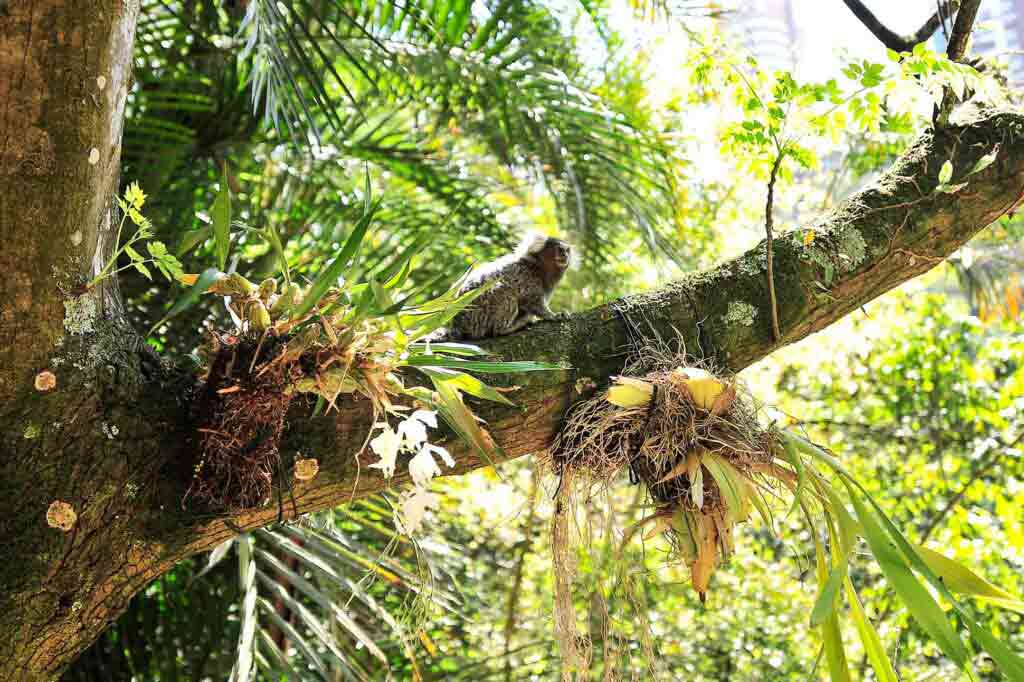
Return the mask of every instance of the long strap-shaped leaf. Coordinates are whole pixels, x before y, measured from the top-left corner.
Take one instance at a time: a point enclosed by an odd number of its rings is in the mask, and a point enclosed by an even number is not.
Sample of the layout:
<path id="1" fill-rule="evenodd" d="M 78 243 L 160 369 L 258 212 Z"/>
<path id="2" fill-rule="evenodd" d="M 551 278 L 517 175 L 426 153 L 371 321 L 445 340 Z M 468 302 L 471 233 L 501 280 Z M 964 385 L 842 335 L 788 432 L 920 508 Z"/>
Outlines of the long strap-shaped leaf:
<path id="1" fill-rule="evenodd" d="M 976 678 L 969 660 L 969 651 L 938 604 L 914 573 L 921 575 L 937 592 L 953 606 L 962 622 L 967 626 L 972 639 L 990 655 L 1006 678 L 1014 682 L 1024 682 L 1024 660 L 1004 643 L 980 626 L 969 611 L 962 606 L 948 587 L 892 522 L 873 498 L 837 460 L 812 444 L 791 434 L 782 433 L 782 438 L 813 458 L 829 467 L 838 475 L 848 491 L 867 541 L 886 576 L 914 618 L 936 642 L 947 656 L 956 662 L 972 679 Z"/>
<path id="2" fill-rule="evenodd" d="M 321 273 L 310 287 L 302 301 L 296 308 L 292 314 L 293 318 L 298 319 L 310 312 L 323 297 L 331 286 L 335 286 L 339 279 L 355 259 L 376 210 L 379 205 L 378 199 L 370 207 L 357 223 L 341 251 Z"/>
<path id="3" fill-rule="evenodd" d="M 851 580 L 847 577 L 845 581 L 846 594 L 851 610 L 851 614 L 869 662 L 873 669 L 879 682 L 898 682 L 898 677 L 885 651 L 880 638 L 874 627 L 868 619 L 860 602 Z"/>
<path id="4" fill-rule="evenodd" d="M 256 585 L 256 572 L 252 552 L 252 538 L 248 534 L 238 538 L 236 543 L 239 566 L 239 582 L 243 596 L 240 612 L 241 620 L 236 659 L 228 682 L 248 682 L 252 677 L 255 632 L 258 626 L 256 611 L 258 592 Z"/>

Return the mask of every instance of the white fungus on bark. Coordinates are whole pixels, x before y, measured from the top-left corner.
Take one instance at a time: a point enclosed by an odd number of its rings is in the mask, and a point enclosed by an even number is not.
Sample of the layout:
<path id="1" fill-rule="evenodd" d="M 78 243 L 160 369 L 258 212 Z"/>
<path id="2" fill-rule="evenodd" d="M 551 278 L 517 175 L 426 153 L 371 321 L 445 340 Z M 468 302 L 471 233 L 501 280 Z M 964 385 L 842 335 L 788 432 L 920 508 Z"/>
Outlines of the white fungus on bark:
<path id="1" fill-rule="evenodd" d="M 306 481 L 310 480 L 316 476 L 319 470 L 318 460 L 310 458 L 296 460 L 295 464 L 294 473 L 295 478 L 300 481 Z"/>
<path id="2" fill-rule="evenodd" d="M 36 375 L 34 383 L 36 390 L 42 392 L 46 392 L 55 388 L 57 382 L 55 374 L 48 370 L 43 370 Z"/>

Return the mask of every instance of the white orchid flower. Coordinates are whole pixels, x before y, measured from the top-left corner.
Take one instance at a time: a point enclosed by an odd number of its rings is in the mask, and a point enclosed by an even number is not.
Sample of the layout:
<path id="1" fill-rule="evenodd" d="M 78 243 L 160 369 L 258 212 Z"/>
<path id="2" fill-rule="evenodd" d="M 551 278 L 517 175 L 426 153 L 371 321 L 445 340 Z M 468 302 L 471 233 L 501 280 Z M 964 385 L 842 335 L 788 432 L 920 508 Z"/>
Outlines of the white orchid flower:
<path id="1" fill-rule="evenodd" d="M 433 429 L 437 428 L 437 413 L 426 410 L 418 410 L 398 424 L 398 431 L 404 439 L 404 443 L 411 450 L 417 450 L 419 446 L 427 441 L 427 426 Z"/>
<path id="2" fill-rule="evenodd" d="M 419 409 L 413 412 L 409 419 L 414 419 L 419 421 L 432 428 L 437 428 L 438 425 L 435 411 Z"/>
<path id="3" fill-rule="evenodd" d="M 453 467 L 455 465 L 455 461 L 449 452 L 443 447 L 427 443 L 423 447 L 424 450 L 439 455 L 444 463 L 449 467 Z"/>
<path id="4" fill-rule="evenodd" d="M 441 471 L 433 457 L 428 449 L 423 448 L 409 461 L 409 473 L 415 485 L 419 487 L 425 487 L 434 476 L 441 474 Z"/>
<path id="5" fill-rule="evenodd" d="M 420 421 L 415 419 L 409 418 L 399 423 L 398 428 L 398 433 L 402 438 L 405 446 L 411 449 L 416 449 L 427 440 L 427 432 L 426 425 Z"/>
<path id="6" fill-rule="evenodd" d="M 427 511 L 437 507 L 439 497 L 424 488 L 417 487 L 413 491 L 404 493 L 400 502 L 400 512 L 396 512 L 395 519 L 396 525 L 402 533 L 409 535 L 417 533 L 421 526 Z"/>
<path id="7" fill-rule="evenodd" d="M 432 411 L 420 409 L 415 411 L 398 425 L 398 433 L 403 436 L 405 446 L 414 450 L 427 441 L 427 432 L 426 427 L 437 428 L 437 422 L 436 413 Z"/>
<path id="8" fill-rule="evenodd" d="M 369 465 L 369 467 L 381 469 L 385 478 L 391 478 L 395 471 L 397 455 L 402 446 L 402 437 L 391 428 L 387 423 L 376 425 L 383 426 L 383 431 L 370 441 L 370 446 L 374 453 L 380 457 L 379 461 Z"/>

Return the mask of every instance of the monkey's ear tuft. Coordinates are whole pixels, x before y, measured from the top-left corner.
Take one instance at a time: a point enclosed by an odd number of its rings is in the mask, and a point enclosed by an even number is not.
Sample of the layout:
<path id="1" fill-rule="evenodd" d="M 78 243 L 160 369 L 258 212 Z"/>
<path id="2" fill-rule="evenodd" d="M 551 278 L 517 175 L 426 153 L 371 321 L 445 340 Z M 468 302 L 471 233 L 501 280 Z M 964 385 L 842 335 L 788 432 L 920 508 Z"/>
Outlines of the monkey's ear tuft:
<path id="1" fill-rule="evenodd" d="M 518 250 L 522 253 L 528 255 L 535 255 L 540 253 L 546 246 L 548 238 L 545 234 L 535 231 L 531 231 L 526 234 L 520 244 Z"/>

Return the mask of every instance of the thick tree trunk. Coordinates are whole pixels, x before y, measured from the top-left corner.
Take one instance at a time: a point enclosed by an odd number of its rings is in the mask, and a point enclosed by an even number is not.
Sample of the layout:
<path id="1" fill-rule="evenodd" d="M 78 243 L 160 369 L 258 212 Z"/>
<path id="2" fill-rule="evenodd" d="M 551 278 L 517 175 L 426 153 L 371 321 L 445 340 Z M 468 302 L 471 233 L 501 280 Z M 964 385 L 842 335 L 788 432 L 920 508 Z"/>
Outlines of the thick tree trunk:
<path id="1" fill-rule="evenodd" d="M 51 679 L 107 624 L 144 580 L 132 578 L 129 527 L 135 528 L 125 502 L 125 483 L 145 474 L 160 438 L 173 432 L 162 414 L 164 395 L 143 388 L 140 359 L 132 350 L 130 330 L 119 328 L 116 283 L 113 279 L 83 295 L 75 295 L 110 251 L 113 236 L 110 202 L 118 182 L 121 137 L 138 6 L 137 0 L 17 0 L 0 6 L 0 417 L 0 547 L 4 559 L 0 573 L 0 680 Z M 80 517 L 74 531 L 67 534 L 47 526 L 46 511 L 54 500 L 70 501 Z M 57 387 L 43 392 L 50 375 L 57 377 Z M 105 437 L 114 431 L 131 435 L 131 440 Z"/>
<path id="2" fill-rule="evenodd" d="M 15 1 L 0 10 L 0 277 L 0 544 L 0 680 L 51 680 L 115 618 L 134 593 L 185 556 L 208 549 L 237 531 L 273 523 L 279 511 L 276 503 L 225 518 L 198 518 L 180 511 L 187 478 L 181 471 L 188 426 L 189 379 L 161 366 L 121 321 L 114 282 L 81 295 L 81 285 L 101 266 L 112 245 L 109 203 L 117 181 L 120 136 L 137 5 L 133 1 L 63 3 L 52 0 Z M 624 299 L 558 323 L 546 323 L 488 344 L 498 357 L 557 360 L 573 369 L 514 377 L 516 408 L 477 407 L 508 458 L 545 448 L 568 406 L 588 385 L 601 384 L 620 369 L 632 343 L 681 334 L 689 351 L 737 372 L 779 346 L 799 340 L 932 266 L 1019 202 L 1024 191 L 1024 115 L 996 112 L 942 133 L 925 135 L 879 183 L 854 197 L 816 225 L 776 238 L 773 252 L 782 339 L 772 340 L 763 244 L 742 257 L 649 294 Z M 390 483 L 366 467 L 374 458 L 361 451 L 372 420 L 366 402 L 348 402 L 326 417 L 310 418 L 310 405 L 295 400 L 282 450 L 320 460 L 320 475 L 286 494 L 285 517 L 333 506 L 380 490 Z M 956 194 L 934 193 L 940 166 L 947 158 L 964 170 L 999 144 L 999 159 Z M 48 525 L 47 512 L 56 501 L 68 504 L 78 518 L 68 533 Z M 483 465 L 473 453 L 450 441 L 458 474 Z M 405 482 L 401 472 L 390 484 Z"/>
<path id="3" fill-rule="evenodd" d="M 0 245 L 0 307 L 0 401 L 9 400 L 21 389 L 28 375 L 44 367 L 67 332 L 65 321 L 84 329 L 115 300 L 111 286 L 97 288 L 88 297 L 75 301 L 68 295 L 103 261 L 112 240 L 110 202 L 119 178 L 121 136 L 138 5 L 137 0 L 76 0 L 35 0 L 31 2 L 6 2 L 0 10 Z"/>

